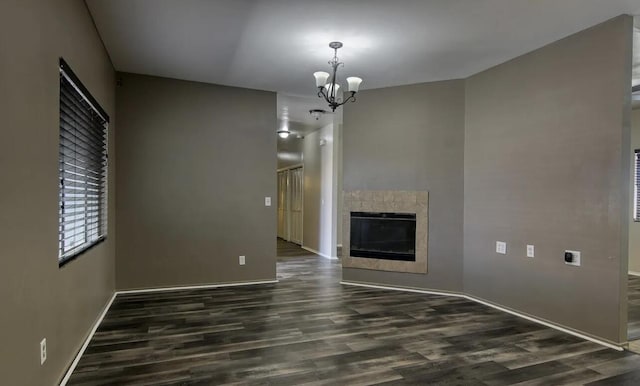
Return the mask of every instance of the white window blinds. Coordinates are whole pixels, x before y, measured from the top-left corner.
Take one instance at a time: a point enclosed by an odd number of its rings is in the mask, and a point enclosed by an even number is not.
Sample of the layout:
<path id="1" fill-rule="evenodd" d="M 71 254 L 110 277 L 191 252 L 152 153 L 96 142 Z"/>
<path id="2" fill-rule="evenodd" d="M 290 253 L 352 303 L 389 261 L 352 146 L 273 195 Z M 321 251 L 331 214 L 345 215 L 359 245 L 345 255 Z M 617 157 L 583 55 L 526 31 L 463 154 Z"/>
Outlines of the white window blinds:
<path id="1" fill-rule="evenodd" d="M 59 249 L 58 260 L 61 265 L 106 238 L 107 220 L 106 180 L 107 176 L 107 131 L 108 117 L 74 74 L 62 58 L 60 64 L 60 107 L 59 184 Z"/>

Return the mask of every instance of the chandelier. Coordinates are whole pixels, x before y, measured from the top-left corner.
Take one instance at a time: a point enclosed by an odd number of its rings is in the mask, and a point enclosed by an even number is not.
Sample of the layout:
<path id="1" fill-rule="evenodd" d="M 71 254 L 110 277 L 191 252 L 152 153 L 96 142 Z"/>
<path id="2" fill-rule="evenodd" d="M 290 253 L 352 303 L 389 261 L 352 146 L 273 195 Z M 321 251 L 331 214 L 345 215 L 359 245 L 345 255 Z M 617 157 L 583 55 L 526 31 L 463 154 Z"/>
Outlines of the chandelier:
<path id="1" fill-rule="evenodd" d="M 318 89 L 318 97 L 322 97 L 327 101 L 333 112 L 338 107 L 350 101 L 355 102 L 355 95 L 358 91 L 362 79 L 358 77 L 350 77 L 346 78 L 348 85 L 348 92 L 351 94 L 343 101 L 338 95 L 338 91 L 340 86 L 337 82 L 337 71 L 338 67 L 344 65 L 337 57 L 337 50 L 343 46 L 343 42 L 330 42 L 328 46 L 334 50 L 334 56 L 328 63 L 332 68 L 332 74 L 321 71 L 315 72 L 314 75 Z"/>

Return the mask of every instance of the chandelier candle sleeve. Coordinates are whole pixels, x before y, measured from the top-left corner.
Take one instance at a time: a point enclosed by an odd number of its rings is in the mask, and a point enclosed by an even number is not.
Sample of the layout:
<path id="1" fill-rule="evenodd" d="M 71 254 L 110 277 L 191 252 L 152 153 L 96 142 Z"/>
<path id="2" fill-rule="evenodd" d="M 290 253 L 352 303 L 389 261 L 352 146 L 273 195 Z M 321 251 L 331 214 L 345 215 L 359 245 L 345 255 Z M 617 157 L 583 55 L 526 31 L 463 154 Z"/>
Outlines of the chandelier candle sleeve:
<path id="1" fill-rule="evenodd" d="M 331 75 L 327 72 L 319 71 L 313 74 L 316 80 L 316 87 L 322 87 L 326 85 L 328 77 Z"/>
<path id="2" fill-rule="evenodd" d="M 353 92 L 358 92 L 360 84 L 362 81 L 362 79 L 358 77 L 349 77 L 346 79 L 348 83 L 348 91 Z"/>
<path id="3" fill-rule="evenodd" d="M 318 97 L 324 98 L 334 112 L 339 107 L 350 101 L 355 102 L 355 94 L 358 92 L 362 79 L 358 77 L 350 77 L 346 78 L 348 85 L 348 91 L 350 94 L 347 98 L 343 100 L 338 93 L 340 86 L 337 82 L 337 71 L 339 67 L 345 65 L 337 58 L 337 50 L 344 45 L 340 42 L 329 42 L 329 47 L 334 50 L 334 56 L 328 63 L 331 67 L 333 73 L 329 73 L 322 71 L 318 71 L 313 74 L 316 82 L 316 86 L 318 89 Z"/>
<path id="4" fill-rule="evenodd" d="M 335 85 L 330 84 L 326 84 L 324 87 L 326 90 L 328 95 L 332 96 L 336 96 L 340 88 L 340 85 L 338 84 L 333 84 Z"/>

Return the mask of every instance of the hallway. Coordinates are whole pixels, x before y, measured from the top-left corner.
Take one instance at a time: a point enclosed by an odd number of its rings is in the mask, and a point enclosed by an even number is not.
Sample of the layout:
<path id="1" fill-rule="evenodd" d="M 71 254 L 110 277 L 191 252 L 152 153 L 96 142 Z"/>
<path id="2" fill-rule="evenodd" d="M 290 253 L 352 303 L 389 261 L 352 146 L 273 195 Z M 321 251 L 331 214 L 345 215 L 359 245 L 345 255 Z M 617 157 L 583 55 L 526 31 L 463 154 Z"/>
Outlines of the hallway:
<path id="1" fill-rule="evenodd" d="M 298 245 L 280 238 L 277 238 L 277 256 L 278 260 L 286 259 L 291 258 L 299 258 L 305 256 L 318 256 L 302 248 Z"/>
<path id="2" fill-rule="evenodd" d="M 161 292 L 118 296 L 73 374 L 69 385 L 204 385 L 237 384 L 311 385 L 396 384 L 498 385 L 516 384 L 539 385 L 597 382 L 602 385 L 637 384 L 640 374 L 640 357 L 628 352 L 615 351 L 461 298 L 440 296 L 340 285 L 341 271 L 339 262 L 318 257 L 298 248 L 299 258 L 294 256 L 297 247 L 279 242 L 278 283 L 272 284 Z"/>

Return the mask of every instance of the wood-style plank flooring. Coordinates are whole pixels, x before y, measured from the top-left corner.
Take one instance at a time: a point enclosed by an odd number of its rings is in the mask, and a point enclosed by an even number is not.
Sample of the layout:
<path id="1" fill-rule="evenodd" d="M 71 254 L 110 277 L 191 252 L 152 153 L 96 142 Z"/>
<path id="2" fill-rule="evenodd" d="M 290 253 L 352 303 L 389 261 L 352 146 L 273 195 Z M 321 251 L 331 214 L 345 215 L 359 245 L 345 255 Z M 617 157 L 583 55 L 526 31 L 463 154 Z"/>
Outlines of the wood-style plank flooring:
<path id="1" fill-rule="evenodd" d="M 299 245 L 289 242 L 288 242 L 281 238 L 277 238 L 277 254 L 278 260 L 284 260 L 290 258 L 299 258 L 307 256 L 317 256 L 313 253 L 302 249 Z"/>
<path id="2" fill-rule="evenodd" d="M 341 273 L 339 262 L 317 257 L 298 250 L 303 257 L 295 258 L 290 253 L 278 263 L 279 283 L 274 284 L 163 292 L 118 296 L 92 340 L 70 380 L 69 385 L 378 385 L 560 385 L 565 384 L 640 385 L 640 356 L 627 352 L 618 352 L 464 299 L 339 285 Z M 282 248 L 298 248 L 280 243 Z"/>

